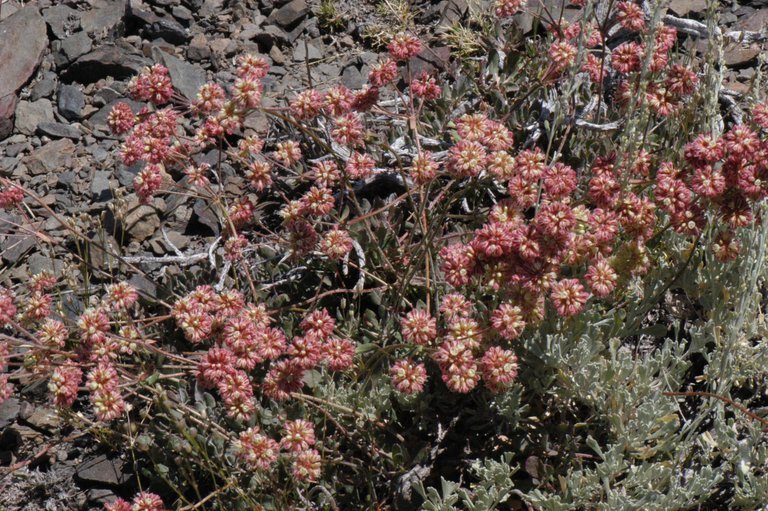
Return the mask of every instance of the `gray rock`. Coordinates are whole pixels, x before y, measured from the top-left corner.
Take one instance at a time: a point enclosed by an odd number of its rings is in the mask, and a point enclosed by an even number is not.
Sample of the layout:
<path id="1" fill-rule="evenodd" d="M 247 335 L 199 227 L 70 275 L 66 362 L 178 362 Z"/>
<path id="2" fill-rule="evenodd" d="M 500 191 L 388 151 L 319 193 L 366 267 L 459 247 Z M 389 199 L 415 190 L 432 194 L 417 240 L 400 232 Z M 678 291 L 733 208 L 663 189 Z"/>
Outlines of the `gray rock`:
<path id="1" fill-rule="evenodd" d="M 263 27 L 261 32 L 257 33 L 252 39 L 261 46 L 267 47 L 271 47 L 276 45 L 282 47 L 288 47 L 291 43 L 291 39 L 285 31 L 274 25 L 268 25 Z"/>
<path id="2" fill-rule="evenodd" d="M 118 458 L 111 459 L 104 455 L 97 456 L 88 458 L 81 463 L 77 465 L 75 476 L 80 482 L 110 486 L 119 486 L 125 484 L 131 478 L 127 471 L 127 463 Z"/>
<path id="3" fill-rule="evenodd" d="M 309 9 L 306 0 L 292 0 L 292 1 L 281 7 L 272 11 L 268 19 L 272 23 L 274 23 L 284 28 L 290 29 L 300 22 L 308 13 Z"/>
<path id="4" fill-rule="evenodd" d="M 112 199 L 112 194 L 110 188 L 110 183 L 109 179 L 112 173 L 109 171 L 96 171 L 91 182 L 90 188 L 92 200 L 100 202 Z"/>
<path id="5" fill-rule="evenodd" d="M 92 50 L 92 41 L 86 32 L 79 32 L 61 41 L 61 52 L 66 57 L 66 61 L 71 62 Z"/>
<path id="6" fill-rule="evenodd" d="M 120 246 L 116 239 L 110 234 L 102 230 L 100 232 L 92 234 L 89 238 L 86 249 L 89 263 L 100 270 L 111 273 L 118 269 L 119 265 L 119 261 L 117 257 L 120 253 Z"/>
<path id="7" fill-rule="evenodd" d="M 149 205 L 139 203 L 136 201 L 128 205 L 128 213 L 124 220 L 124 229 L 131 239 L 141 242 L 151 237 L 157 231 L 160 226 L 160 220 L 155 208 Z"/>
<path id="8" fill-rule="evenodd" d="M 128 78 L 140 72 L 142 68 L 151 63 L 147 60 L 120 47 L 110 45 L 102 45 L 73 62 L 60 76 L 63 81 L 69 83 L 75 81 L 82 84 L 89 84 L 110 76 L 116 79 Z"/>
<path id="9" fill-rule="evenodd" d="M 46 271 L 52 272 L 55 274 L 60 274 L 64 267 L 64 263 L 62 261 L 45 256 L 39 253 L 34 253 L 26 259 L 29 270 L 29 274 L 32 275 Z"/>
<path id="10" fill-rule="evenodd" d="M 0 429 L 4 428 L 15 420 L 19 413 L 20 407 L 18 399 L 14 398 L 10 398 L 0 404 Z"/>
<path id="11" fill-rule="evenodd" d="M 356 65 L 351 65 L 344 68 L 341 77 L 342 84 L 350 89 L 360 89 L 367 82 L 367 78 L 363 75 Z"/>
<path id="12" fill-rule="evenodd" d="M 190 220 L 190 225 L 188 225 L 186 229 L 195 231 L 198 230 L 195 225 L 200 225 L 206 227 L 210 232 L 217 236 L 220 231 L 220 228 L 218 219 L 215 213 L 207 203 L 201 199 L 198 199 L 193 206 L 193 215 Z"/>
<path id="13" fill-rule="evenodd" d="M 39 65 L 44 51 L 48 44 L 46 25 L 35 5 L 28 5 L 0 22 L 0 41 L 13 41 L 13 44 L 0 44 L 0 138 L 7 136 L 10 132 L 11 119 L 17 103 L 16 93 L 23 85 L 27 83 Z"/>
<path id="14" fill-rule="evenodd" d="M 671 0 L 669 4 L 669 10 L 678 16 L 685 16 L 692 12 L 694 13 L 698 13 L 706 10 L 707 4 L 706 0 Z"/>
<path id="15" fill-rule="evenodd" d="M 40 123 L 49 122 L 54 122 L 53 105 L 48 99 L 41 99 L 35 102 L 23 101 L 19 102 L 16 111 L 15 127 L 18 132 L 28 135 L 33 135 L 36 131 Z"/>
<path id="16" fill-rule="evenodd" d="M 66 189 L 74 192 L 75 187 L 78 177 L 77 173 L 72 171 L 66 171 L 59 174 L 57 182 L 57 187 Z"/>
<path id="17" fill-rule="evenodd" d="M 19 234 L 10 236 L 3 242 L 2 259 L 6 264 L 13 265 L 20 261 L 27 252 L 36 246 L 38 242 L 36 236 Z"/>
<path id="18" fill-rule="evenodd" d="M 113 35 L 120 32 L 126 12 L 126 2 L 123 0 L 91 0 L 92 9 L 81 14 L 81 25 L 83 30 L 88 33 L 93 34 Z"/>
<path id="19" fill-rule="evenodd" d="M 156 49 L 153 50 L 155 59 L 159 61 L 168 68 L 170 77 L 174 87 L 177 91 L 187 98 L 191 100 L 195 98 L 199 89 L 207 80 L 207 74 L 203 69 L 195 65 L 187 63 L 176 57 L 167 54 Z"/>
<path id="20" fill-rule="evenodd" d="M 30 101 L 36 101 L 42 98 L 50 98 L 55 90 L 57 83 L 57 78 L 55 74 L 50 72 L 46 72 L 41 80 L 36 83 L 30 92 Z"/>
<path id="21" fill-rule="evenodd" d="M 52 173 L 62 168 L 70 166 L 75 149 L 74 143 L 68 139 L 63 139 L 50 142 L 37 149 L 21 160 L 31 175 L 41 175 L 47 173 Z"/>
<path id="22" fill-rule="evenodd" d="M 187 59 L 194 61 L 201 61 L 210 58 L 211 53 L 206 36 L 203 34 L 196 34 L 191 40 L 187 48 Z"/>
<path id="23" fill-rule="evenodd" d="M 54 139 L 61 138 L 68 138 L 74 140 L 79 140 L 82 135 L 80 129 L 75 126 L 67 124 L 55 122 L 52 123 L 48 122 L 43 122 L 38 125 L 37 130 L 38 134 L 47 136 Z"/>
<path id="24" fill-rule="evenodd" d="M 293 54 L 293 60 L 299 62 L 303 62 L 307 60 L 313 62 L 322 58 L 322 53 L 318 48 L 311 43 L 304 43 L 304 41 L 299 41 L 297 44 Z"/>
<path id="25" fill-rule="evenodd" d="M 172 16 L 177 19 L 180 23 L 186 27 L 190 26 L 194 19 L 192 12 L 184 6 L 173 6 L 171 12 Z"/>
<path id="26" fill-rule="evenodd" d="M 171 18 L 163 18 L 146 27 L 143 32 L 145 38 L 152 40 L 155 39 L 162 39 L 169 43 L 176 45 L 180 45 L 186 43 L 191 37 L 186 29 L 178 22 Z"/>
<path id="27" fill-rule="evenodd" d="M 59 112 L 68 120 L 73 121 L 80 119 L 85 105 L 85 96 L 77 86 L 62 84 L 58 87 L 57 96 L 57 103 Z"/>
<path id="28" fill-rule="evenodd" d="M 63 39 L 78 30 L 80 26 L 80 17 L 81 13 L 67 5 L 59 4 L 42 11 L 43 17 L 54 36 L 58 39 Z"/>

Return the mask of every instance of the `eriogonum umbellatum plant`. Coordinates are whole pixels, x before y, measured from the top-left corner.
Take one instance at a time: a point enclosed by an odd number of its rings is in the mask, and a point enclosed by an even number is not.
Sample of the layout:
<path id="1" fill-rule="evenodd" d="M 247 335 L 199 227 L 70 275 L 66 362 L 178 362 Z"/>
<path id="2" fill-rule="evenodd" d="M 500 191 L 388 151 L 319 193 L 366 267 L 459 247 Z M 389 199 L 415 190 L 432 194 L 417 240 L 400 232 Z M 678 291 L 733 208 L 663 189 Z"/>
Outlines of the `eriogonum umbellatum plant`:
<path id="1" fill-rule="evenodd" d="M 137 112 L 123 102 L 108 116 L 125 166 L 140 164 L 132 189 L 141 204 L 170 196 L 203 201 L 219 221 L 221 234 L 211 252 L 215 273 L 169 284 L 167 298 L 145 297 L 119 274 L 72 317 L 60 309 L 61 276 L 34 274 L 24 287 L 0 289 L 1 357 L 8 369 L 0 378 L 0 400 L 10 397 L 14 381 L 46 380 L 52 404 L 84 427 L 110 427 L 117 442 L 125 439 L 165 498 L 146 492 L 105 506 L 111 510 L 159 510 L 203 500 L 212 509 L 286 509 L 313 504 L 318 509 L 413 509 L 491 509 L 516 499 L 535 509 L 687 509 L 691 502 L 753 507 L 768 496 L 766 445 L 759 428 L 768 422 L 733 400 L 755 386 L 765 392 L 764 343 L 744 341 L 764 327 L 743 319 L 757 316 L 755 300 L 764 271 L 763 199 L 768 195 L 768 102 L 756 95 L 739 118 L 721 116 L 711 78 L 718 71 L 680 49 L 681 35 L 649 4 L 574 2 L 583 14 L 577 23 L 539 13 L 540 34 L 523 40 L 510 18 L 528 7 L 518 0 L 497 0 L 485 58 L 466 60 L 443 73 L 413 72 L 413 60 L 426 44 L 408 29 L 395 34 L 359 91 L 338 85 L 303 90 L 268 106 L 262 101 L 270 63 L 256 54 L 239 56 L 233 83 L 205 83 L 191 103 L 175 93 L 167 69 L 157 63 L 130 81 L 131 97 L 147 105 Z M 676 293 L 695 303 L 693 317 L 654 322 Z M 6 179 L 0 197 L 2 208 L 20 208 L 28 192 Z M 273 122 L 267 134 L 246 129 L 246 118 L 266 114 Z M 714 426 L 704 432 L 700 417 L 712 413 Z M 707 362 L 692 379 L 694 355 Z"/>

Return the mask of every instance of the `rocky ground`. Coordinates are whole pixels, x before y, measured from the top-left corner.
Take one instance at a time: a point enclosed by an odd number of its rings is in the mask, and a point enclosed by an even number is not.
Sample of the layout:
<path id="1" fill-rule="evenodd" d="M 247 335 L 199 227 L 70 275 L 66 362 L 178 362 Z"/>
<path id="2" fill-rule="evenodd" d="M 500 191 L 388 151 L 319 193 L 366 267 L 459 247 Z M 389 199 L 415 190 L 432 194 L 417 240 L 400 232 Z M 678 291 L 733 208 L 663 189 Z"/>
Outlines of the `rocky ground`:
<path id="1" fill-rule="evenodd" d="M 369 65 L 378 59 L 380 29 L 392 21 L 375 0 L 357 3 L 305 0 L 135 0 L 0 0 L 0 175 L 17 180 L 40 196 L 40 202 L 30 201 L 27 217 L 0 211 L 0 282 L 11 285 L 47 268 L 63 275 L 83 257 L 97 269 L 110 273 L 116 262 L 97 248 L 82 254 L 80 245 L 73 245 L 56 216 L 73 221 L 96 241 L 127 257 L 144 258 L 204 251 L 218 235 L 218 222 L 202 204 L 175 204 L 171 198 L 140 207 L 131 185 L 138 168 L 122 166 L 116 153 L 119 141 L 110 134 L 105 120 L 114 103 L 125 100 L 128 79 L 145 66 L 159 61 L 168 67 L 176 91 L 190 99 L 204 81 L 231 82 L 234 57 L 247 52 L 263 54 L 272 61 L 265 103 L 282 104 L 298 89 L 341 82 L 352 90 L 365 84 Z M 88 438 L 78 438 L 45 403 L 45 385 L 35 384 L 0 406 L 0 510 L 65 510 L 96 509 L 115 493 L 130 495 L 134 483 L 129 460 L 102 450 Z M 467 0 L 428 0 L 416 5 L 418 25 L 432 42 L 415 64 L 440 69 L 448 63 L 450 51 L 437 33 L 466 16 Z M 725 85 L 737 94 L 747 91 L 755 73 L 761 46 L 735 43 L 726 48 L 724 59 L 730 68 Z M 721 5 L 723 25 L 732 30 L 759 31 L 768 28 L 768 0 Z M 147 264 L 142 268 L 156 279 L 134 272 L 130 282 L 151 295 L 178 267 Z M 701 20 L 706 0 L 671 0 L 671 14 Z M 266 118 L 255 114 L 245 123 L 248 129 L 265 136 L 269 128 Z M 1 470 L 33 457 L 33 462 L 9 475 Z M 231 174 L 225 184 L 232 189 L 244 188 L 240 177 Z M 187 270 L 204 270 L 202 261 Z M 34 234 L 40 230 L 48 236 L 43 239 Z M 201 156 L 215 161 L 216 153 Z"/>

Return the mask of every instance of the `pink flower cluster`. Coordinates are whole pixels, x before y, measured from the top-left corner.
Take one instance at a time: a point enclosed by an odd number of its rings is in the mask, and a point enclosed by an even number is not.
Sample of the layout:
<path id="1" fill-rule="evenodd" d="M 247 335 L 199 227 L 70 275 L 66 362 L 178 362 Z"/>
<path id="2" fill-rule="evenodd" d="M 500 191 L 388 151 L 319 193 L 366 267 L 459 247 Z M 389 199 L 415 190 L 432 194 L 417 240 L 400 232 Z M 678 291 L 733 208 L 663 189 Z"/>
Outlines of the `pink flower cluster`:
<path id="1" fill-rule="evenodd" d="M 160 496 L 156 494 L 148 492 L 139 492 L 130 503 L 121 498 L 119 498 L 112 502 L 104 505 L 105 511 L 165 511 L 166 509 Z"/>

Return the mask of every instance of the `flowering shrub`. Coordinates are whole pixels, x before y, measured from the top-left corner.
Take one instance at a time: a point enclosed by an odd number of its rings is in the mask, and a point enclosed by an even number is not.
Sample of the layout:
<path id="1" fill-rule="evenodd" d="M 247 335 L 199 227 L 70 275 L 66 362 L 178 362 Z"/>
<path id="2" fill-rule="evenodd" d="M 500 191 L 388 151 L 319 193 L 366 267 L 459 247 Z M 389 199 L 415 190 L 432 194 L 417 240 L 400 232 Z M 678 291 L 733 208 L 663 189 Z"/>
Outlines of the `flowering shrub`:
<path id="1" fill-rule="evenodd" d="M 313 504 L 338 508 L 492 509 L 513 499 L 538 509 L 681 509 L 695 502 L 717 506 L 727 483 L 728 505 L 757 506 L 768 494 L 760 476 L 768 459 L 759 426 L 767 422 L 734 401 L 764 391 L 766 347 L 748 340 L 764 328 L 755 297 L 764 272 L 766 233 L 761 218 L 768 189 L 768 103 L 755 102 L 739 122 L 722 118 L 708 80 L 713 69 L 680 53 L 677 32 L 632 2 L 620 2 L 601 15 L 587 2 L 579 24 L 541 17 L 545 35 L 518 43 L 507 19 L 524 7 L 520 1 L 499 0 L 488 59 L 463 63 L 473 80 L 412 73 L 410 60 L 422 50 L 422 41 L 409 31 L 395 34 L 362 90 L 338 86 L 300 91 L 283 106 L 261 106 L 268 61 L 250 54 L 239 58 L 234 84 L 205 83 L 192 103 L 175 95 L 166 69 L 156 64 L 130 82 L 131 96 L 148 104 L 138 112 L 121 103 L 109 114 L 109 127 L 124 138 L 119 153 L 125 165 L 141 164 L 132 190 L 145 205 L 164 195 L 205 201 L 221 223 L 220 250 L 209 250 L 217 275 L 170 282 L 167 298 L 143 296 L 119 275 L 99 293 L 86 296 L 76 319 L 62 313 L 57 292 L 63 284 L 54 274 L 34 274 L 26 287 L 0 289 L 1 355 L 9 370 L 0 377 L 0 401 L 22 375 L 47 382 L 51 400 L 70 420 L 95 429 L 106 424 L 145 462 L 144 477 L 164 493 L 166 506 L 203 501 L 213 509 L 285 509 Z M 112 510 L 164 510 L 162 497 L 148 492 L 107 505 Z M 257 111 L 272 117 L 274 134 L 263 137 L 244 128 L 247 117 Z M 7 180 L 0 195 L 3 208 L 19 208 L 26 191 Z M 686 296 L 696 312 L 662 322 L 673 296 Z"/>

